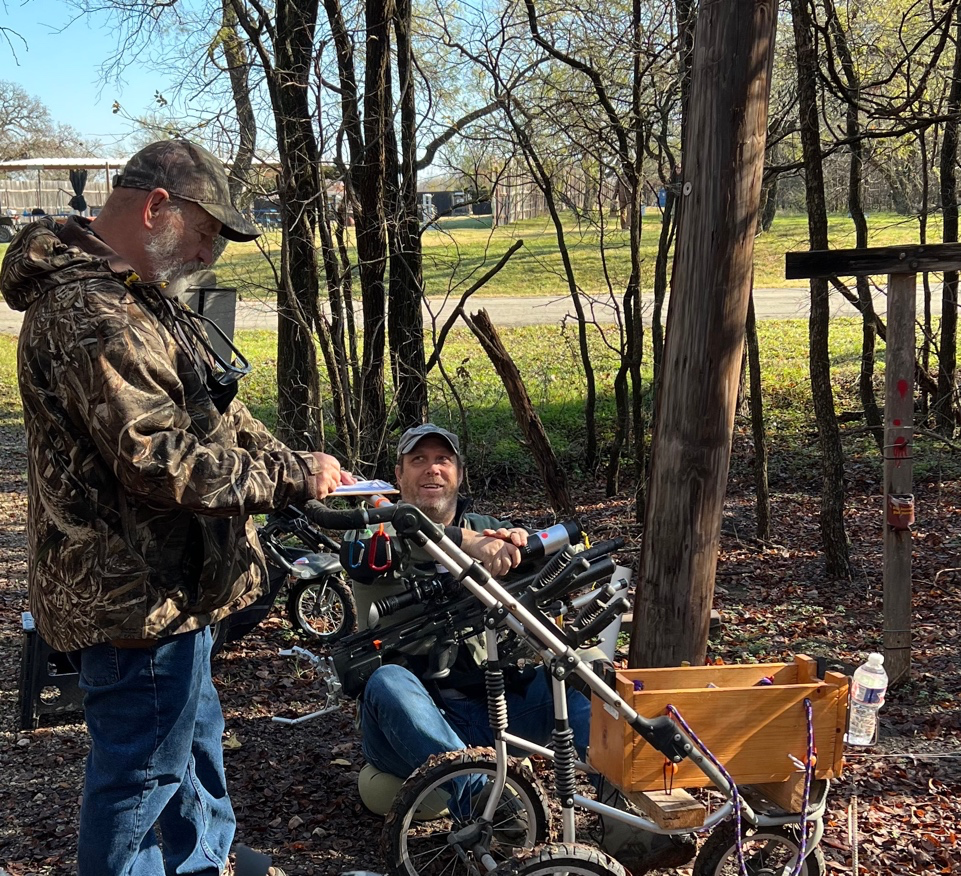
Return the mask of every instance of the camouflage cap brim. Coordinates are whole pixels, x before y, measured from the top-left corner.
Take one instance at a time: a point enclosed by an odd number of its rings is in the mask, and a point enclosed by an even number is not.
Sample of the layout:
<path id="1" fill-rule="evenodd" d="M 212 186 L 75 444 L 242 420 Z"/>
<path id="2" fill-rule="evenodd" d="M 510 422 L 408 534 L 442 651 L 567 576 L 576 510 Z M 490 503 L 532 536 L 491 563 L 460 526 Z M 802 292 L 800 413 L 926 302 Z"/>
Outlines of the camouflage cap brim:
<path id="1" fill-rule="evenodd" d="M 221 204 L 197 202 L 203 209 L 216 219 L 220 221 L 222 226 L 220 233 L 225 239 L 237 242 L 247 242 L 255 239 L 260 236 L 261 232 L 254 224 L 246 219 L 234 208 Z"/>

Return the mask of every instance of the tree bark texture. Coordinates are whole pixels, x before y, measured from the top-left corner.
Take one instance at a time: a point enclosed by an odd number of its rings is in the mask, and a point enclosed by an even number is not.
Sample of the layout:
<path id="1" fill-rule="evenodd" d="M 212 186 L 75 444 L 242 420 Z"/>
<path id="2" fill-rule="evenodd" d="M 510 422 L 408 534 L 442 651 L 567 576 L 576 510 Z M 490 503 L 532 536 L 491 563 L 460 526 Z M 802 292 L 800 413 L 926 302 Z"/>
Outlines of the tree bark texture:
<path id="1" fill-rule="evenodd" d="M 388 186 L 395 189 L 392 197 L 390 269 L 389 286 L 388 335 L 398 415 L 402 427 L 426 421 L 428 408 L 423 321 L 421 310 L 423 294 L 422 259 L 417 193 L 416 129 L 414 62 L 411 34 L 412 7 L 410 0 L 397 0 L 395 25 L 400 123 L 400 153 L 399 172 L 388 176 Z"/>
<path id="2" fill-rule="evenodd" d="M 389 83 L 390 53 L 390 27 L 394 12 L 393 0 L 371 0 L 366 5 L 366 53 L 363 134 L 364 147 L 351 166 L 351 180 L 357 199 L 355 210 L 358 269 L 362 291 L 363 329 L 362 378 L 359 425 L 362 471 L 383 474 L 387 470 L 387 457 L 385 438 L 387 426 L 384 375 L 386 336 L 386 290 L 384 280 L 387 257 L 384 166 L 386 161 L 386 129 L 392 122 Z"/>
<path id="3" fill-rule="evenodd" d="M 958 242 L 959 210 L 958 206 L 957 171 L 959 124 L 958 114 L 961 109 L 961 5 L 957 12 L 955 56 L 947 109 L 948 118 L 944 126 L 940 166 L 943 225 L 943 243 Z M 934 406 L 939 431 L 949 437 L 953 435 L 956 418 L 956 406 L 954 394 L 957 375 L 958 271 L 949 271 L 943 275 L 940 344 L 938 354 L 938 391 Z"/>
<path id="4" fill-rule="evenodd" d="M 864 155 L 864 143 L 861 137 L 860 110 L 859 105 L 861 85 L 857 69 L 848 46 L 846 34 L 834 8 L 833 0 L 824 0 L 831 32 L 844 76 L 846 106 L 845 111 L 845 130 L 850 155 L 848 189 L 848 209 L 856 230 L 856 248 L 868 247 L 868 227 L 862 199 Z M 862 346 L 859 376 L 859 391 L 866 423 L 871 431 L 879 450 L 883 450 L 884 432 L 881 413 L 874 390 L 875 356 L 877 337 L 876 319 L 868 276 L 857 275 L 856 284 L 862 321 Z"/>
<path id="5" fill-rule="evenodd" d="M 849 553 L 843 518 L 844 504 L 844 462 L 832 391 L 828 343 L 829 323 L 829 292 L 827 279 L 811 279 L 811 308 L 809 320 L 810 367 L 813 401 L 821 451 L 822 483 L 820 518 L 821 537 L 828 575 L 847 577 L 850 573 Z M 812 35 L 813 24 L 807 0 L 792 0 L 791 4 L 798 70 L 800 132 L 803 152 L 810 245 L 812 250 L 828 250 L 827 215 L 825 203 L 816 88 L 818 61 Z"/>
<path id="6" fill-rule="evenodd" d="M 614 381 L 614 389 L 617 414 L 614 437 L 608 467 L 606 493 L 611 496 L 617 493 L 622 449 L 629 436 L 633 436 L 635 515 L 638 521 L 642 521 L 645 490 L 645 450 L 643 428 L 643 412 L 638 408 L 642 397 L 641 366 L 643 355 L 643 324 L 640 313 L 642 212 L 642 171 L 645 135 L 641 105 L 642 81 L 641 46 L 643 19 L 640 0 L 632 0 L 632 121 L 630 132 L 633 149 L 633 172 L 629 189 L 619 179 L 618 192 L 624 188 L 629 199 L 629 223 L 631 246 L 631 272 L 623 298 L 624 325 L 622 347 L 622 361 Z M 625 154 L 621 161 L 626 161 L 629 156 Z"/>
<path id="7" fill-rule="evenodd" d="M 275 22 L 267 31 L 274 52 L 271 59 L 261 26 L 250 19 L 248 9 L 237 0 L 230 0 L 233 11 L 261 58 L 274 115 L 280 164 L 278 190 L 284 237 L 278 300 L 278 435 L 293 448 L 314 449 L 323 446 L 319 381 L 312 329 L 320 324 L 317 318 L 319 274 L 314 245 L 316 222 L 315 198 L 319 187 L 318 156 L 307 92 L 310 77 L 317 8 L 315 4 L 283 0 L 276 5 Z"/>
<path id="8" fill-rule="evenodd" d="M 653 385 L 655 398 L 658 398 L 664 359 L 664 345 L 665 331 L 663 311 L 668 289 L 668 260 L 676 235 L 678 217 L 677 206 L 677 190 L 680 185 L 676 168 L 673 168 L 665 187 L 665 202 L 662 214 L 657 251 L 655 261 L 652 318 Z M 656 411 L 653 419 L 656 424 Z"/>
<path id="9" fill-rule="evenodd" d="M 518 425 L 538 467 L 551 506 L 562 515 L 572 516 L 576 511 L 570 495 L 565 470 L 558 462 L 543 425 L 532 403 L 517 366 L 503 344 L 495 327 L 486 311 L 481 310 L 465 320 L 492 362 L 505 387 Z"/>
<path id="10" fill-rule="evenodd" d="M 651 473 L 630 657 L 633 666 L 662 666 L 704 662 L 713 594 L 722 511 L 727 482 L 734 415 L 752 274 L 753 248 L 763 170 L 777 6 L 772 0 L 707 0 L 698 12 L 683 180 L 681 213 L 669 312 L 664 365 L 652 451 Z"/>
<path id="11" fill-rule="evenodd" d="M 753 293 L 749 303 L 746 327 L 746 344 L 749 369 L 749 379 L 750 389 L 749 398 L 752 435 L 754 446 L 754 462 L 756 501 L 756 537 L 767 542 L 770 538 L 770 499 L 768 477 L 768 451 L 765 430 L 759 348 Z"/>
<path id="12" fill-rule="evenodd" d="M 250 185 L 250 174 L 255 150 L 257 128 L 255 114 L 251 103 L 248 73 L 251 65 L 247 48 L 237 31 L 238 23 L 236 14 L 229 0 L 222 0 L 222 28 L 219 37 L 224 54 L 238 124 L 239 140 L 229 174 L 228 183 L 231 196 L 235 204 L 242 209 L 248 206 L 251 200 Z"/>

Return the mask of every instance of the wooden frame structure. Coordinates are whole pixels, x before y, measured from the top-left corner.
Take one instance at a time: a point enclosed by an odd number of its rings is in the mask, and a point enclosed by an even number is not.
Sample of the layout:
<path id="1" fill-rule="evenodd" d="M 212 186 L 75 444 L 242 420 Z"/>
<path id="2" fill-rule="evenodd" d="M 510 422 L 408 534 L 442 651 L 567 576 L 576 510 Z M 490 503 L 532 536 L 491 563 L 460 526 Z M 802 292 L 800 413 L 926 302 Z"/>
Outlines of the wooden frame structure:
<path id="1" fill-rule="evenodd" d="M 888 316 L 885 360 L 884 465 L 883 643 L 886 669 L 891 682 L 906 679 L 910 673 L 911 645 L 912 540 L 910 526 L 914 519 L 913 464 L 916 289 L 917 272 L 961 271 L 961 244 L 919 245 L 786 253 L 786 279 L 803 279 L 888 274 Z"/>

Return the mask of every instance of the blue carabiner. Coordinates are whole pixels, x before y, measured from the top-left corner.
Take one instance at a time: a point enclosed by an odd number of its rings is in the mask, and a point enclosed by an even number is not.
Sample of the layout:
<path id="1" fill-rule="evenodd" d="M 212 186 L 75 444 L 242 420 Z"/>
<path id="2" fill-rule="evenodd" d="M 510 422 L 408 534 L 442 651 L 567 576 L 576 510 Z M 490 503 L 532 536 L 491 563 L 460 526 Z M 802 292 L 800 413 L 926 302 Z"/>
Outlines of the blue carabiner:
<path id="1" fill-rule="evenodd" d="M 361 568 L 363 559 L 365 552 L 365 547 L 363 542 L 359 539 L 348 542 L 348 549 L 347 564 L 349 569 L 357 569 Z"/>

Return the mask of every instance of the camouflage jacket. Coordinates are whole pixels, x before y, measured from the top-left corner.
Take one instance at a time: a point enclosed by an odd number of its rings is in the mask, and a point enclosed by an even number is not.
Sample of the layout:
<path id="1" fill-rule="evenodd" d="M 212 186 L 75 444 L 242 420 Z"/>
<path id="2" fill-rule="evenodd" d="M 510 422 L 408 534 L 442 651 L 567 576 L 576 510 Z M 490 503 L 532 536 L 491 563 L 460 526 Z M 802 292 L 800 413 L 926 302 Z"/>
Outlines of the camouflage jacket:
<path id="1" fill-rule="evenodd" d="M 64 652 L 113 639 L 154 639 L 189 631 L 220 619 L 257 599 L 267 578 L 264 557 L 250 515 L 309 499 L 309 477 L 318 470 L 311 454 L 293 452 L 270 435 L 239 401 L 233 400 L 222 415 L 214 404 L 194 354 L 177 335 L 176 317 L 186 310 L 176 299 L 164 301 L 157 286 L 142 284 L 119 256 L 87 230 L 88 221 L 71 219 L 62 229 L 47 219 L 29 225 L 11 242 L 0 269 L 0 288 L 9 306 L 25 313 L 18 346 L 18 371 L 28 450 L 29 606 L 44 640 Z"/>

